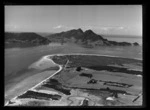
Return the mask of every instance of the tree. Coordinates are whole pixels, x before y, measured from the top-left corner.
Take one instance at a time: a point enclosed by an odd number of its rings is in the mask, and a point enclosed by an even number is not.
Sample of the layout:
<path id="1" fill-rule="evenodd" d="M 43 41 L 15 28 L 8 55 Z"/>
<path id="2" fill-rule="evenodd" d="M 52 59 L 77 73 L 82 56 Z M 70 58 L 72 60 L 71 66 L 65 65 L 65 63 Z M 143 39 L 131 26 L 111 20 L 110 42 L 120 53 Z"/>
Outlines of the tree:
<path id="1" fill-rule="evenodd" d="M 81 67 L 77 67 L 76 70 L 77 71 L 81 71 Z"/>

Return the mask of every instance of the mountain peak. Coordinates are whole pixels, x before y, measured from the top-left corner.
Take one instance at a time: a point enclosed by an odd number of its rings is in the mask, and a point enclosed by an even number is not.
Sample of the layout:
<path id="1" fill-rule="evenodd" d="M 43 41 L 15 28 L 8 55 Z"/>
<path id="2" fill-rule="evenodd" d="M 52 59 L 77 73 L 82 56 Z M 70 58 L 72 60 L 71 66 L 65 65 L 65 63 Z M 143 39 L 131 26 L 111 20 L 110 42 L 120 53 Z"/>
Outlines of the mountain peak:
<path id="1" fill-rule="evenodd" d="M 90 28 L 88 31 L 87 29 L 84 33 L 87 35 L 96 35 Z"/>
<path id="2" fill-rule="evenodd" d="M 86 30 L 85 33 L 92 33 L 96 34 L 90 29 L 88 30 Z"/>
<path id="3" fill-rule="evenodd" d="M 80 28 L 76 30 L 80 32 L 83 33 L 82 29 Z"/>
<path id="4" fill-rule="evenodd" d="M 83 32 L 81 28 L 77 29 L 74 29 L 66 31 L 66 32 L 70 32 L 73 33 L 71 32 L 75 33 L 73 32 L 77 33 L 76 32 L 80 33 L 84 33 Z"/>

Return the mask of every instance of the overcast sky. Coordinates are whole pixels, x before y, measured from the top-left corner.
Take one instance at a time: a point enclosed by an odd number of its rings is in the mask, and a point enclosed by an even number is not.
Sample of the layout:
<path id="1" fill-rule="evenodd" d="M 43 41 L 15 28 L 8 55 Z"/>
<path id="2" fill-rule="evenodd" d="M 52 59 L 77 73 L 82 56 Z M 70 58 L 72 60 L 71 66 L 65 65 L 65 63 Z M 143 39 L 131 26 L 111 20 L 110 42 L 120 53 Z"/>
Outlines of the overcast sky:
<path id="1" fill-rule="evenodd" d="M 56 6 L 5 6 L 5 31 L 34 32 L 59 32 L 68 30 L 73 29 L 81 28 L 85 31 L 87 29 L 91 29 L 95 32 L 101 34 L 113 34 L 130 35 L 134 35 L 141 36 L 142 34 L 142 6 L 140 5 L 109 5 L 93 5 L 87 6 L 89 5 L 80 6 L 74 5 L 66 6 L 64 5 L 60 6 L 54 5 Z"/>

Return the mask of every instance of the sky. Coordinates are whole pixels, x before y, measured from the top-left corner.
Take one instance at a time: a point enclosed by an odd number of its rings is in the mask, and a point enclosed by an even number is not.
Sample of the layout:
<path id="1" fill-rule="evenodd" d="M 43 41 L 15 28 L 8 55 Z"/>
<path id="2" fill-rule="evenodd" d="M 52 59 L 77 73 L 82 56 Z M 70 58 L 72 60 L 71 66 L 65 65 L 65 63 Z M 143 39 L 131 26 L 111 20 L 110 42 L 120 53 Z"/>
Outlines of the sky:
<path id="1" fill-rule="evenodd" d="M 65 31 L 72 29 L 76 29 L 80 28 L 84 31 L 88 29 L 92 29 L 95 32 L 99 34 L 126 35 L 142 36 L 142 5 L 52 5 L 42 6 L 35 5 L 37 6 L 31 6 L 33 5 L 27 6 L 28 5 L 23 6 L 19 5 L 21 6 L 5 6 L 5 31 L 24 32 L 46 32 L 53 33 Z"/>

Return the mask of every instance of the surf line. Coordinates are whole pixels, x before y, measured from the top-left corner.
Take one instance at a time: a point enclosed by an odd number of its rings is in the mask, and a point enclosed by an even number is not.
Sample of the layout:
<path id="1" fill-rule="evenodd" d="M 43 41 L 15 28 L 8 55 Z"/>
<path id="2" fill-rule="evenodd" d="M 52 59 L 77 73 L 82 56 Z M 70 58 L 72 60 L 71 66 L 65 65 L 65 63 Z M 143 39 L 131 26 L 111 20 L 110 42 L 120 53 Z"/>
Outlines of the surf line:
<path id="1" fill-rule="evenodd" d="M 56 56 L 54 55 L 58 56 L 71 55 L 86 55 L 93 56 L 91 55 L 96 56 L 100 56 L 113 57 L 124 58 L 129 59 L 142 60 L 141 58 L 131 58 L 118 56 L 109 55 L 101 54 L 91 54 L 77 53 L 71 53 L 67 54 L 55 54 L 47 55 L 44 57 Z"/>
<path id="2" fill-rule="evenodd" d="M 50 58 L 55 55 L 47 55 L 43 57 L 39 60 L 40 61 L 47 60 L 51 60 L 52 63 L 59 66 L 59 70 L 54 73 L 50 76 L 42 81 L 31 88 L 27 90 L 21 94 L 17 96 L 16 96 L 13 98 L 9 100 L 14 100 L 15 101 L 17 97 L 25 93 L 29 90 L 35 90 L 33 89 L 40 85 L 47 80 L 52 77 L 56 74 L 60 72 L 62 69 L 63 68 L 62 65 L 57 64 Z M 9 102 L 8 100 L 5 105 L 6 107 L 9 103 Z M 38 62 L 38 61 L 37 61 L 37 62 Z"/>

